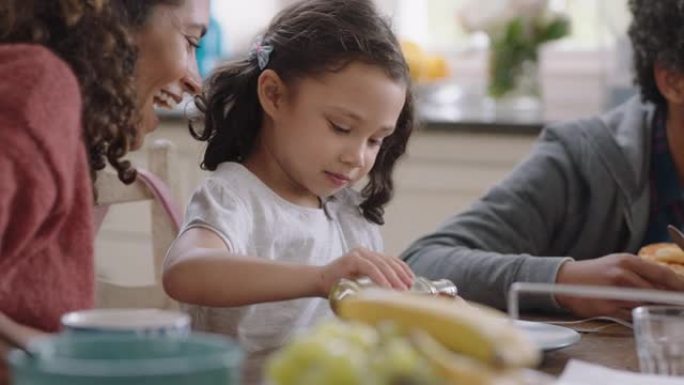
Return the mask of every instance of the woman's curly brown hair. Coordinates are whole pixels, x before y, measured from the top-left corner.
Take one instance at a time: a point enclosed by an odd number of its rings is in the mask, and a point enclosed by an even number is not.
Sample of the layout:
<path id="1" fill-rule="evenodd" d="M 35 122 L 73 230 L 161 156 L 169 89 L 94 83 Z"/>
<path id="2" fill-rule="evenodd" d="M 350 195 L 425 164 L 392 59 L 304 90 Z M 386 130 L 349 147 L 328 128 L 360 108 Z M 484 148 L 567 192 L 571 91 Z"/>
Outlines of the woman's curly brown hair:
<path id="1" fill-rule="evenodd" d="M 405 153 L 407 142 L 415 126 L 413 100 L 408 69 L 399 44 L 387 22 L 379 16 L 370 0 L 309 0 L 299 2 L 281 11 L 274 19 L 264 34 L 262 43 L 271 46 L 273 50 L 266 68 L 273 70 L 288 84 L 294 84 L 298 79 L 342 70 L 349 64 L 356 61 L 378 66 L 392 79 L 407 85 L 406 98 L 394 132 L 384 140 L 361 193 L 364 200 L 359 206 L 365 218 L 377 224 L 383 224 L 384 207 L 391 199 L 394 189 L 392 174 L 397 161 Z M 208 81 L 201 97 L 196 98 L 204 130 L 197 131 L 192 124 L 189 130 L 196 139 L 208 142 L 202 165 L 204 169 L 215 170 L 219 163 L 228 161 L 243 162 L 255 146 L 264 113 L 257 96 L 257 81 L 262 71 L 254 55 L 219 67 Z"/>
<path id="2" fill-rule="evenodd" d="M 132 183 L 137 174 L 129 161 L 121 159 L 126 155 L 135 136 L 138 117 L 134 77 L 134 72 L 137 54 L 130 32 L 144 23 L 154 5 L 161 3 L 177 4 L 182 0 L 47 0 L 2 0 L 0 4 L 0 43 L 34 43 L 46 46 L 68 64 L 78 79 L 83 100 L 82 124 L 84 141 L 89 154 L 91 177 L 95 180 L 95 172 L 104 168 L 107 161 L 117 170 L 119 178 L 125 183 Z"/>
<path id="3" fill-rule="evenodd" d="M 666 102 L 657 86 L 653 71 L 656 63 L 676 72 L 684 73 L 684 0 L 630 0 L 629 5 L 633 18 L 628 31 L 632 46 L 635 70 L 635 82 L 640 88 L 642 99 L 663 106 Z"/>

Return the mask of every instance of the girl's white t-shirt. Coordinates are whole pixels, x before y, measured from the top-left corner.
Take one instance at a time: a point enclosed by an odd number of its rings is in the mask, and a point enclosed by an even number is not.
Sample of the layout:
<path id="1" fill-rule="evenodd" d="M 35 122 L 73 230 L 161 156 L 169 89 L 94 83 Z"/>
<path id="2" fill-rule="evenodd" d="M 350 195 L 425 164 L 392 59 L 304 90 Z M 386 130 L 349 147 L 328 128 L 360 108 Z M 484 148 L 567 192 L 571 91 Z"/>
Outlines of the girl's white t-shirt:
<path id="1" fill-rule="evenodd" d="M 315 265 L 324 265 L 345 254 L 355 247 L 363 247 L 380 252 L 383 246 L 378 226 L 364 218 L 358 206 L 361 201 L 360 194 L 350 188 L 343 189 L 325 202 L 322 209 L 302 207 L 283 199 L 262 182 L 259 178 L 239 163 L 226 162 L 219 165 L 194 193 L 188 206 L 181 233 L 191 228 L 201 227 L 215 232 L 233 253 L 270 260 Z M 190 305 L 182 306 L 192 316 L 194 329 L 225 334 L 235 338 L 247 353 L 243 374 L 243 384 L 258 384 L 264 359 L 272 351 L 282 346 L 295 334 L 310 327 L 319 319 L 333 316 L 327 300 L 320 298 L 304 298 L 294 300 L 227 308 L 220 308 Z"/>

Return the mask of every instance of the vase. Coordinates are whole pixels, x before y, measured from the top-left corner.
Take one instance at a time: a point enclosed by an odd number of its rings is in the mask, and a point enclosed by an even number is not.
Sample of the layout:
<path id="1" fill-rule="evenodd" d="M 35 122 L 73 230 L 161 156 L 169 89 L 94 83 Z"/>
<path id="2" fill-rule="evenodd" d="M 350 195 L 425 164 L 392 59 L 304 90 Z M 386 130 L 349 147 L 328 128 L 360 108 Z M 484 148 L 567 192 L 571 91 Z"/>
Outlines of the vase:
<path id="1" fill-rule="evenodd" d="M 540 117 L 542 113 L 542 98 L 538 56 L 536 50 L 525 49 L 513 47 L 494 41 L 489 54 L 489 65 L 487 93 L 498 113 L 509 113 L 532 118 Z"/>

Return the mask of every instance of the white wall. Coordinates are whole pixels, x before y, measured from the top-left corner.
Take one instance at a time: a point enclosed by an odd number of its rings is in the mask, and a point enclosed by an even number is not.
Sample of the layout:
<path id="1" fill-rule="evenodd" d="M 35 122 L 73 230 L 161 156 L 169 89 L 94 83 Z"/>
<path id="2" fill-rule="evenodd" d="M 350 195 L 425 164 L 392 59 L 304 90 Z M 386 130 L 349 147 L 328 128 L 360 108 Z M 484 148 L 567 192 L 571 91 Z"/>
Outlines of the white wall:
<path id="1" fill-rule="evenodd" d="M 265 29 L 272 18 L 282 6 L 282 0 L 252 0 L 248 2 L 229 0 L 214 0 L 212 3 L 212 16 L 220 22 L 222 30 L 222 41 L 227 42 L 229 54 L 248 50 L 254 38 L 261 30 Z"/>
<path id="2" fill-rule="evenodd" d="M 296 2 L 299 0 L 251 0 L 247 2 L 228 0 L 213 0 L 212 5 L 212 16 L 221 22 L 222 40 L 229 43 L 229 53 L 239 52 L 247 50 L 252 42 L 255 36 L 265 29 L 272 18 L 279 10 L 288 5 Z M 390 16 L 399 31 L 406 35 L 422 36 L 421 40 L 427 40 L 428 22 L 426 17 L 417 18 L 418 13 L 427 17 L 427 0 L 374 0 L 382 14 Z"/>

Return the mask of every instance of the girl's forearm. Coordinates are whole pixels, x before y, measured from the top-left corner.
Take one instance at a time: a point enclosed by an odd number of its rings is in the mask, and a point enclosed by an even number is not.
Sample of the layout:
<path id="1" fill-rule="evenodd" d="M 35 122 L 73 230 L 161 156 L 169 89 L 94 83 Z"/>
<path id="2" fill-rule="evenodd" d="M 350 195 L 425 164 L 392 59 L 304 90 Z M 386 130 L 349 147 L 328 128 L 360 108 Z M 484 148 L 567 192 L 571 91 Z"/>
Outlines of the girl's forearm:
<path id="1" fill-rule="evenodd" d="M 227 307 L 327 295 L 322 289 L 320 267 L 272 261 L 258 258 L 229 255 L 223 250 L 211 249 L 195 249 L 192 256 L 172 264 L 165 271 L 163 277 L 164 288 L 169 295 L 180 302 L 217 307 Z"/>
<path id="2" fill-rule="evenodd" d="M 47 333 L 15 322 L 2 312 L 0 312 L 0 343 L 6 346 L 10 346 L 10 341 L 17 343 L 23 347 L 27 346 L 31 339 L 48 335 Z"/>

